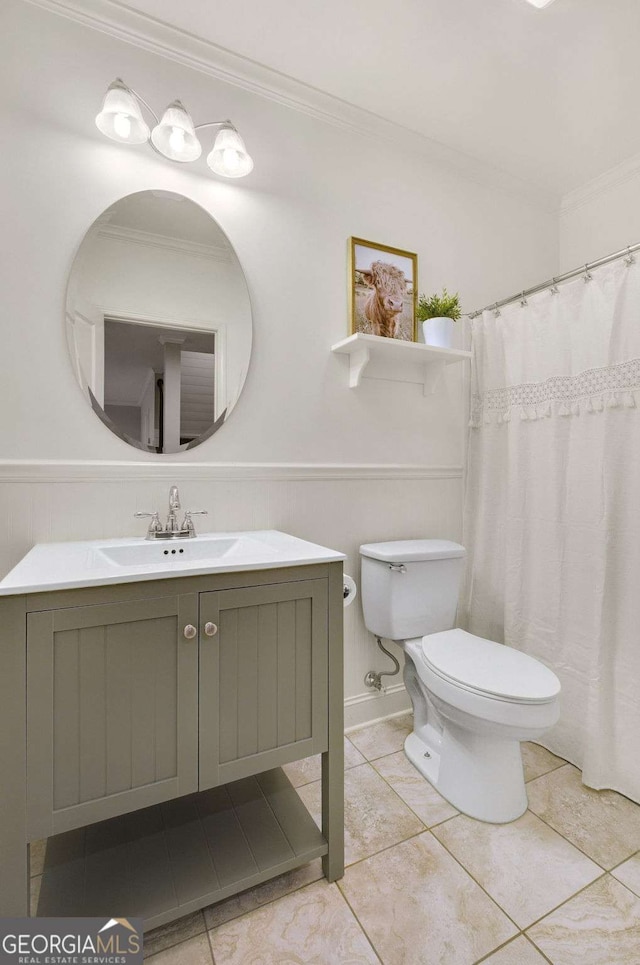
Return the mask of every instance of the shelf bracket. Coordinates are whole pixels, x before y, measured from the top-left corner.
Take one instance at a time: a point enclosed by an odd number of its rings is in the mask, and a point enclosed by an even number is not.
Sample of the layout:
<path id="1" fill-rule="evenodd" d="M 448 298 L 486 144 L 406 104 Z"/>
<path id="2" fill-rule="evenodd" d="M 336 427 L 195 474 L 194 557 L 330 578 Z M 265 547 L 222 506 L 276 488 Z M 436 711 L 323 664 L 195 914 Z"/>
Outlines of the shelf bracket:
<path id="1" fill-rule="evenodd" d="M 446 366 L 444 361 L 432 362 L 424 366 L 424 387 L 423 391 L 425 396 L 433 395 L 441 382 Z"/>
<path id="2" fill-rule="evenodd" d="M 350 354 L 349 359 L 349 388 L 357 388 L 360 384 L 363 373 L 370 360 L 370 352 L 368 348 L 363 347 Z"/>

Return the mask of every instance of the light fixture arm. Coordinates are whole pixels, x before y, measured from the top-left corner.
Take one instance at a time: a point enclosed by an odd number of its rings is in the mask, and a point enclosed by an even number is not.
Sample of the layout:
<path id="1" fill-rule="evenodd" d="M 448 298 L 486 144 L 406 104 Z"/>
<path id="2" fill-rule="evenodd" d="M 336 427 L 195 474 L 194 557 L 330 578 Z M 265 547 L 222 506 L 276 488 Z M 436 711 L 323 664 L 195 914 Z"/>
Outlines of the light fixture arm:
<path id="1" fill-rule="evenodd" d="M 236 130 L 236 129 L 232 122 L 228 119 L 224 120 L 203 123 L 201 124 L 195 125 L 194 129 L 199 130 L 204 128 L 217 127 L 228 126 Z"/>
<path id="2" fill-rule="evenodd" d="M 147 101 L 134 89 L 126 85 L 128 90 L 133 94 L 140 103 L 144 106 L 154 119 L 157 125 L 159 122 L 159 117 L 151 107 Z"/>

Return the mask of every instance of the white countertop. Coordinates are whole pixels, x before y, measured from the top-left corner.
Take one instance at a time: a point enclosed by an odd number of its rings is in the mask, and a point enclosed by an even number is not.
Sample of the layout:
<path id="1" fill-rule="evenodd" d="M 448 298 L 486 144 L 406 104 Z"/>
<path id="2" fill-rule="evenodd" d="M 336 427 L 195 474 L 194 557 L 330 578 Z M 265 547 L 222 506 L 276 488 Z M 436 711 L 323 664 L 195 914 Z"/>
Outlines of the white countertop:
<path id="1" fill-rule="evenodd" d="M 0 596 L 178 577 L 316 564 L 345 560 L 344 554 L 275 530 L 200 534 L 197 538 L 147 541 L 145 537 L 36 544 L 0 583 Z"/>

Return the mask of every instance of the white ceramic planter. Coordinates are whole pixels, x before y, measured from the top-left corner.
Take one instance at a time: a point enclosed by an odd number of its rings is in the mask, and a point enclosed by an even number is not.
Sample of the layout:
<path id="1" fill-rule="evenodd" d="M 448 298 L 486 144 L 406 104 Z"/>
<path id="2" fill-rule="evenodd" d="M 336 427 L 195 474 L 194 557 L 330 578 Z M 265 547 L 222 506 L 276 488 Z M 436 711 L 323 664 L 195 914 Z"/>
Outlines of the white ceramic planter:
<path id="1" fill-rule="evenodd" d="M 434 317 L 423 322 L 423 329 L 425 344 L 448 349 L 452 347 L 454 328 L 454 322 L 451 318 L 445 317 Z"/>

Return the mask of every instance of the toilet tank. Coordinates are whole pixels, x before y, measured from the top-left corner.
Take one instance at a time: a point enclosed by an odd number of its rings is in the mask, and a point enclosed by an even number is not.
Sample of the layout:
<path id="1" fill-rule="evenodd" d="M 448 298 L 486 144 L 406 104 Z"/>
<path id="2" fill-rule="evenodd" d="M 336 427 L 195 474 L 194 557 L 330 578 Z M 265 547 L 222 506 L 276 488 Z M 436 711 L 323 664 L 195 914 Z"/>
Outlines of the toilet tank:
<path id="1" fill-rule="evenodd" d="M 427 539 L 385 542 L 366 544 L 360 547 L 361 561 L 361 595 L 365 625 L 375 635 L 393 640 L 405 640 L 451 629 L 454 625 L 465 556 L 465 548 L 453 541 Z"/>

